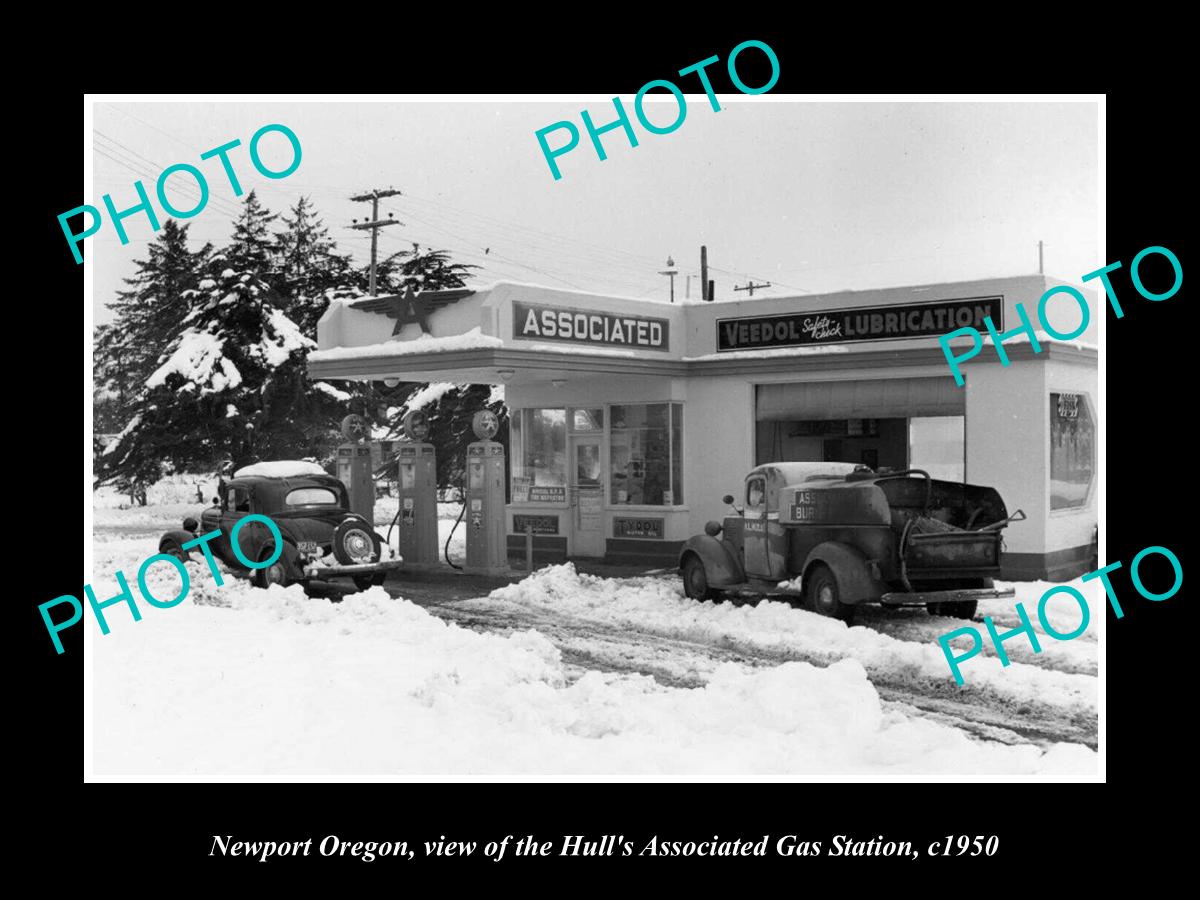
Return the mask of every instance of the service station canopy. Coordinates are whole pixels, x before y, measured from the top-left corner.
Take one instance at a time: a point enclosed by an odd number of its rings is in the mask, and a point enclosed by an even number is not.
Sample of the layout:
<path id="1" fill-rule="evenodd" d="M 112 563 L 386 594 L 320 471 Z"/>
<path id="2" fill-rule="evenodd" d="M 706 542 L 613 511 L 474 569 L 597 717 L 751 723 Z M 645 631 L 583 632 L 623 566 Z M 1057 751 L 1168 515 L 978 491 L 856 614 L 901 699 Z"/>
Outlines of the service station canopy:
<path id="1" fill-rule="evenodd" d="M 697 375 L 751 375 L 781 371 L 857 369 L 866 366 L 946 365 L 936 337 L 967 324 L 982 329 L 983 317 L 991 317 L 998 328 L 1015 321 L 1014 303 L 1034 301 L 1055 281 L 1039 275 L 979 281 L 792 297 L 667 304 L 507 282 L 488 287 L 417 292 L 333 302 L 318 324 L 318 349 L 309 355 L 308 372 L 313 379 L 359 379 L 492 384 L 549 382 L 584 377 L 685 377 Z M 1055 355 L 1084 352 L 1075 345 L 1057 344 Z M 1015 343 L 1007 352 L 1016 359 L 1031 348 Z M 1095 335 L 1084 335 L 1083 341 L 1095 343 Z"/>

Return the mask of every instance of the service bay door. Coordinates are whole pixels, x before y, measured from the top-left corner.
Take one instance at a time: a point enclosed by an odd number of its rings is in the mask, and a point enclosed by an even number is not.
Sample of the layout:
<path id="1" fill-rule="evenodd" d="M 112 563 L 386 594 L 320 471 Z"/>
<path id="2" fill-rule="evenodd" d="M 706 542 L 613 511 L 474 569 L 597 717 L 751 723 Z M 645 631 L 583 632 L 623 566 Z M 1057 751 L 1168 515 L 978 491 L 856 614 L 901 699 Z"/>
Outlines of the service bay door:
<path id="1" fill-rule="evenodd" d="M 605 545 L 603 526 L 603 492 L 601 456 L 601 440 L 599 435 L 571 437 L 572 517 L 571 555 L 585 557 L 600 557 L 604 555 Z"/>

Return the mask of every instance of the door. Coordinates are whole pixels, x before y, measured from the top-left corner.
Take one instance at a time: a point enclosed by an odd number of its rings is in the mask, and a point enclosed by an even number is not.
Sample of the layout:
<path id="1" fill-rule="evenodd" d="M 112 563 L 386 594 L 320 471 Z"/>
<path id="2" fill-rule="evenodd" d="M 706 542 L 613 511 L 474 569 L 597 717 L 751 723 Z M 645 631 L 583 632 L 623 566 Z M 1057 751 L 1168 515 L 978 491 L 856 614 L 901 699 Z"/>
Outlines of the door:
<path id="1" fill-rule="evenodd" d="M 603 492 L 600 435 L 571 437 L 571 456 L 572 556 L 599 557 L 604 555 L 605 547 L 603 528 Z"/>
<path id="2" fill-rule="evenodd" d="M 768 534 L 766 478 L 762 475 L 754 475 L 747 479 L 744 512 L 744 561 L 747 574 L 755 577 L 766 578 L 770 572 L 767 541 Z"/>
<path id="3" fill-rule="evenodd" d="M 230 565 L 243 566 L 232 551 L 231 538 L 232 530 L 238 520 L 251 513 L 251 488 L 246 485 L 232 485 L 221 489 L 220 536 L 212 542 L 215 553 Z"/>

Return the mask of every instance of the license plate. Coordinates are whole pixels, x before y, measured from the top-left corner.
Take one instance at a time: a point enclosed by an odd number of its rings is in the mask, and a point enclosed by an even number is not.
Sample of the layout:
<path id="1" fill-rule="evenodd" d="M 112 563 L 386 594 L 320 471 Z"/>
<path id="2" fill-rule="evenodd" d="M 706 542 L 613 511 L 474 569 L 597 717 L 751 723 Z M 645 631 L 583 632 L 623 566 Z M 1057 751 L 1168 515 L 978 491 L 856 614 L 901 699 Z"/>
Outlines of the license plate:
<path id="1" fill-rule="evenodd" d="M 313 541 L 300 541 L 297 545 L 299 551 L 303 553 L 314 554 L 319 553 L 320 547 L 318 543 Z"/>

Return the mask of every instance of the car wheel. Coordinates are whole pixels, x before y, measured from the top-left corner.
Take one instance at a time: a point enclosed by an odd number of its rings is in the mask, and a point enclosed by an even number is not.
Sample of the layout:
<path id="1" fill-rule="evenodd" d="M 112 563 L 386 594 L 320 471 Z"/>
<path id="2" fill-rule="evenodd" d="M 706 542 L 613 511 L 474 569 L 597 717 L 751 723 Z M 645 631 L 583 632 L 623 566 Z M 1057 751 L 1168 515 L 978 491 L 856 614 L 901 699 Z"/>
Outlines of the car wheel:
<path id="1" fill-rule="evenodd" d="M 279 558 L 269 566 L 254 570 L 251 577 L 254 586 L 265 589 L 274 583 L 286 587 L 291 583 L 285 562 L 285 554 L 280 554 Z M 273 553 L 275 548 L 269 547 L 264 550 L 259 560 L 269 558 Z"/>
<path id="2" fill-rule="evenodd" d="M 842 603 L 836 577 L 830 568 L 818 563 L 804 580 L 814 611 L 826 616 L 838 619 L 849 624 L 854 620 L 855 606 Z"/>
<path id="3" fill-rule="evenodd" d="M 710 600 L 719 598 L 719 593 L 709 587 L 706 572 L 702 560 L 693 555 L 687 558 L 681 568 L 681 573 L 685 594 L 690 598 L 698 600 Z"/>
<path id="4" fill-rule="evenodd" d="M 348 565 L 378 562 L 381 558 L 382 541 L 363 517 L 353 516 L 342 521 L 335 530 L 332 541 L 334 554 L 339 564 Z"/>
<path id="5" fill-rule="evenodd" d="M 166 554 L 185 562 L 190 560 L 189 555 L 182 547 L 179 543 L 173 540 L 163 542 L 160 548 L 160 553 Z"/>

